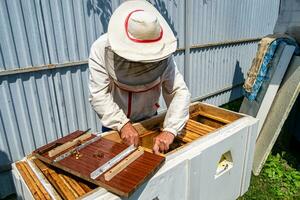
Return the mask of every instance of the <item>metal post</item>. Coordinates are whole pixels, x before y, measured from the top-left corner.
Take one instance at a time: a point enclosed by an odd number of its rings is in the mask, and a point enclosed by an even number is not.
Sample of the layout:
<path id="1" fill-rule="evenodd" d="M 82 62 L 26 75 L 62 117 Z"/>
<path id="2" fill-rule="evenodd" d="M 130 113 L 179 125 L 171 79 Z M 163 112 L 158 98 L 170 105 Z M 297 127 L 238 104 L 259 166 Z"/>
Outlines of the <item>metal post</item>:
<path id="1" fill-rule="evenodd" d="M 186 83 L 189 88 L 191 87 L 190 84 L 190 54 L 191 32 L 191 2 L 193 1 L 189 0 L 185 0 L 185 46 L 184 65 L 184 79 Z"/>

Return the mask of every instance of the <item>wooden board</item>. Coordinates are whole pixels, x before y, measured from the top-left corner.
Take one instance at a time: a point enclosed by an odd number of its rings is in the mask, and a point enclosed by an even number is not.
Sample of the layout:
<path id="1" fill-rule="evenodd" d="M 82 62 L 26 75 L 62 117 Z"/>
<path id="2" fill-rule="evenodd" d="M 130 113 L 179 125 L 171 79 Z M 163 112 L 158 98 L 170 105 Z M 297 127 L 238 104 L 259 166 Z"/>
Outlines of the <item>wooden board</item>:
<path id="1" fill-rule="evenodd" d="M 156 155 L 145 151 L 144 154 L 109 181 L 105 181 L 103 174 L 94 180 L 90 178 L 90 173 L 108 161 L 128 147 L 127 145 L 118 143 L 102 138 L 80 150 L 80 155 L 78 160 L 75 155 L 70 156 L 56 163 L 52 161 L 58 156 L 75 147 L 72 147 L 54 157 L 50 158 L 44 150 L 52 146 L 56 143 L 64 143 L 72 140 L 82 133 L 82 131 L 77 131 L 67 136 L 38 149 L 35 152 L 35 156 L 41 160 L 47 163 L 86 180 L 104 188 L 120 196 L 127 197 L 131 195 L 138 187 L 152 176 L 159 168 L 163 163 L 165 158 L 162 156 Z M 41 149 L 43 153 L 39 155 Z M 96 136 L 93 135 L 90 139 Z"/>
<path id="2" fill-rule="evenodd" d="M 71 199 L 69 200 L 75 199 L 84 195 L 96 188 L 96 186 L 92 184 L 88 184 L 83 180 L 68 174 L 67 174 L 61 170 L 57 169 L 52 169 L 55 167 L 50 167 L 46 164 L 35 158 L 33 160 L 34 164 L 41 172 L 44 176 L 55 189 L 60 196 L 64 199 Z"/>
<path id="3" fill-rule="evenodd" d="M 254 175 L 259 175 L 259 174 L 279 135 L 282 127 L 290 112 L 300 92 L 300 56 L 295 56 L 291 63 L 282 82 L 281 86 L 277 93 L 270 111 L 259 136 L 257 139 L 255 149 L 253 168 Z"/>
<path id="4" fill-rule="evenodd" d="M 51 198 L 49 194 L 38 179 L 37 177 L 30 168 L 28 164 L 25 162 L 21 162 L 23 161 L 16 163 L 16 166 L 21 175 L 31 192 L 33 197 L 37 200 L 42 199 L 40 200 L 48 199 L 50 200 Z"/>
<path id="5" fill-rule="evenodd" d="M 255 117 L 256 117 L 262 103 L 262 102 L 270 84 L 271 78 L 276 70 L 278 62 L 279 62 L 280 56 L 282 53 L 286 45 L 287 44 L 280 44 L 277 48 L 272 61 L 272 67 L 270 67 L 269 66 L 268 71 L 266 76 L 269 77 L 268 79 L 264 80 L 259 91 L 258 92 L 256 97 L 255 100 L 251 101 L 249 101 L 245 96 L 244 98 L 240 108 L 239 112 Z"/>

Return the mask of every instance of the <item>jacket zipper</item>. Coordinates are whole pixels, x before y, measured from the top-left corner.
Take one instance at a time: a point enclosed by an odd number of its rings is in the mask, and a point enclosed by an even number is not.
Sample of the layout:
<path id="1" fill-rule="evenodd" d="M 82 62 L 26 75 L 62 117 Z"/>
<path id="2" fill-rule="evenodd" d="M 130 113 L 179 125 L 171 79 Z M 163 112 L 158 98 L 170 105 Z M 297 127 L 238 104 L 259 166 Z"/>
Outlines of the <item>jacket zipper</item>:
<path id="1" fill-rule="evenodd" d="M 131 112 L 132 97 L 132 92 L 129 91 L 128 94 L 128 107 L 127 114 L 127 118 L 130 118 Z"/>

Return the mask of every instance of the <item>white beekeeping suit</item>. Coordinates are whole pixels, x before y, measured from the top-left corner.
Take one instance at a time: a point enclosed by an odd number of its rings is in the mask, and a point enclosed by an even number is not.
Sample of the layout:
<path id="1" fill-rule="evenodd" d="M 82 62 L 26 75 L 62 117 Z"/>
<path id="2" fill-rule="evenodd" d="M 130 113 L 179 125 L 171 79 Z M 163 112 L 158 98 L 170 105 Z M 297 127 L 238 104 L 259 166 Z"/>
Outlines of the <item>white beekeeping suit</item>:
<path id="1" fill-rule="evenodd" d="M 131 123 L 151 117 L 157 113 L 159 97 L 162 93 L 168 108 L 161 133 L 154 138 L 153 152 L 157 154 L 168 150 L 175 137 L 184 126 L 188 119 L 189 115 L 188 109 L 190 100 L 190 94 L 182 77 L 177 68 L 172 53 L 176 52 L 177 40 L 168 24 L 152 4 L 144 0 L 131 0 L 123 3 L 115 10 L 109 22 L 107 34 L 100 37 L 92 46 L 89 59 L 90 81 L 89 85 L 90 93 L 90 101 L 94 109 L 98 114 L 104 127 L 118 130 L 121 138 L 126 145 L 138 145 L 139 137 L 140 136 Z"/>
<path id="2" fill-rule="evenodd" d="M 90 101 L 94 109 L 100 117 L 101 121 L 104 126 L 118 131 L 130 120 L 135 122 L 155 115 L 159 107 L 158 103 L 161 91 L 168 108 L 166 117 L 164 122 L 163 129 L 177 135 L 179 131 L 183 128 L 189 116 L 188 109 L 190 101 L 190 95 L 182 76 L 179 72 L 172 55 L 164 60 L 151 65 L 153 63 L 145 63 L 148 70 L 138 71 L 127 63 L 122 61 L 122 59 L 109 50 L 110 48 L 106 33 L 92 45 L 89 61 L 90 79 L 89 85 L 90 93 Z M 117 68 L 121 66 L 119 73 Z M 118 75 L 113 74 L 114 71 Z M 134 83 L 142 83 L 136 85 Z M 128 78 L 127 83 L 125 78 Z"/>

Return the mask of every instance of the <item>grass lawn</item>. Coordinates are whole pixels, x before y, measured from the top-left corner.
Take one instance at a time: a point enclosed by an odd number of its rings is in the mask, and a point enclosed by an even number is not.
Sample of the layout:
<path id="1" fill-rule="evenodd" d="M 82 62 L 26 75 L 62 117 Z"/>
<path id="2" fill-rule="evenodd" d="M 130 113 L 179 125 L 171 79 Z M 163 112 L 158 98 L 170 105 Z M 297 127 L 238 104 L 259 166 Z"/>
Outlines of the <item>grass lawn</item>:
<path id="1" fill-rule="evenodd" d="M 249 200 L 256 199 L 260 200 L 281 199 L 287 200 L 291 199 L 295 199 L 300 200 L 300 143 L 296 141 L 293 137 L 291 133 L 286 131 L 286 127 L 284 126 L 277 141 L 272 150 L 272 152 L 269 156 L 259 176 L 252 175 L 251 179 L 251 183 L 249 189 L 239 200 Z M 222 106 L 227 109 L 238 111 L 241 104 L 241 99 Z"/>

